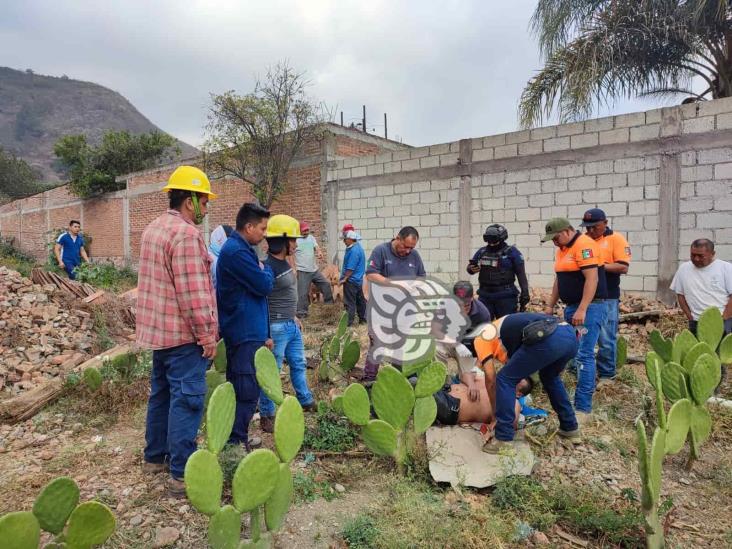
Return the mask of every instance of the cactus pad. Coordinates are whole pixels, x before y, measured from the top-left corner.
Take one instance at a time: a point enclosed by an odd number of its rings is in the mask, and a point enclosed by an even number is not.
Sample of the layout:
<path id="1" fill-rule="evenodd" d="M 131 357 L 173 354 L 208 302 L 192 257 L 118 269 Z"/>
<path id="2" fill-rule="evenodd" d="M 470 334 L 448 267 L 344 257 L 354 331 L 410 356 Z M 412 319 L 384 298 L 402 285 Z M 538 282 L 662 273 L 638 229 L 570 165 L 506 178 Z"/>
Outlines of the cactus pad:
<path id="1" fill-rule="evenodd" d="M 397 446 L 397 433 L 391 425 L 384 421 L 378 420 L 372 420 L 361 430 L 361 435 L 365 444 L 375 453 L 379 455 L 385 455 L 394 456 Z"/>
<path id="2" fill-rule="evenodd" d="M 193 506 L 200 512 L 210 516 L 215 514 L 219 509 L 223 486 L 223 474 L 215 454 L 205 449 L 199 449 L 190 456 L 185 466 L 184 479 L 187 496 Z"/>
<path id="3" fill-rule="evenodd" d="M 422 369 L 419 375 L 417 383 L 414 389 L 414 393 L 417 398 L 432 396 L 437 391 L 441 389 L 445 383 L 447 372 L 446 366 L 440 362 L 433 362 Z"/>
<path id="4" fill-rule="evenodd" d="M 649 478 L 650 482 L 652 499 L 657 502 L 660 496 L 662 465 L 665 454 L 666 442 L 666 431 L 657 426 L 654 433 L 650 450 L 649 465 Z"/>
<path id="5" fill-rule="evenodd" d="M 654 351 L 649 351 L 646 356 L 645 365 L 646 373 L 648 380 L 655 390 L 658 391 L 658 387 L 656 383 L 656 371 L 663 366 L 663 361 L 659 355 Z"/>
<path id="6" fill-rule="evenodd" d="M 702 444 L 707 440 L 711 433 L 712 423 L 710 414 L 705 407 L 699 406 L 693 406 L 691 412 L 690 437 L 693 455 L 700 456 L 699 450 Z"/>
<path id="7" fill-rule="evenodd" d="M 82 378 L 87 387 L 92 391 L 97 391 L 101 387 L 102 381 L 102 377 L 101 373 L 98 369 L 93 367 L 89 367 L 84 370 L 82 374 Z"/>
<path id="8" fill-rule="evenodd" d="M 0 538 L 3 549 L 38 549 L 40 538 L 40 527 L 38 521 L 33 513 L 25 511 L 23 512 L 12 512 L 0 517 Z"/>
<path id="9" fill-rule="evenodd" d="M 668 414 L 665 448 L 665 454 L 676 454 L 682 449 L 686 440 L 691 422 L 692 404 L 688 399 L 680 399 L 671 408 Z"/>
<path id="10" fill-rule="evenodd" d="M 275 489 L 272 495 L 265 504 L 265 522 L 269 531 L 276 531 L 280 529 L 284 521 L 285 516 L 290 506 L 292 497 L 294 491 L 293 478 L 288 464 L 284 463 L 279 466 L 278 478 Z"/>
<path id="11" fill-rule="evenodd" d="M 338 360 L 340 353 L 340 340 L 336 335 L 331 339 L 328 350 L 329 354 L 329 359 L 334 362 Z"/>
<path id="12" fill-rule="evenodd" d="M 273 539 L 270 533 L 262 533 L 258 541 L 241 541 L 237 549 L 271 549 L 273 546 Z"/>
<path id="13" fill-rule="evenodd" d="M 318 369 L 318 379 L 321 381 L 327 381 L 329 377 L 329 370 L 328 363 L 327 359 L 323 358 Z"/>
<path id="14" fill-rule="evenodd" d="M 616 370 L 626 364 L 627 358 L 627 340 L 622 336 L 618 336 L 616 344 Z"/>
<path id="15" fill-rule="evenodd" d="M 226 382 L 225 374 L 220 373 L 214 369 L 207 371 L 205 376 L 207 388 L 207 391 L 204 402 L 204 406 L 207 408 L 211 397 L 215 389 L 222 384 Z"/>
<path id="16" fill-rule="evenodd" d="M 338 414 L 345 415 L 343 395 L 338 395 L 333 398 L 332 405 L 333 410 Z"/>
<path id="17" fill-rule="evenodd" d="M 649 337 L 652 348 L 662 360 L 664 362 L 670 361 L 672 357 L 673 340 L 664 338 L 659 330 L 653 330 Z"/>
<path id="18" fill-rule="evenodd" d="M 256 379 L 262 390 L 277 406 L 281 405 L 284 399 L 284 396 L 276 360 L 271 351 L 265 347 L 262 347 L 255 352 L 255 359 Z"/>
<path id="19" fill-rule="evenodd" d="M 683 360 L 686 354 L 692 347 L 699 342 L 696 338 L 688 329 L 684 329 L 678 334 L 676 336 L 673 341 L 672 352 L 672 356 L 671 360 L 680 364 L 683 364 Z"/>
<path id="20" fill-rule="evenodd" d="M 272 494 L 276 486 L 280 464 L 278 458 L 272 451 L 265 449 L 257 449 L 245 456 L 239 464 L 235 472 L 232 482 L 232 492 L 234 507 L 240 512 L 248 512 L 263 504 Z"/>
<path id="21" fill-rule="evenodd" d="M 386 365 L 379 370 L 376 381 L 372 387 L 371 395 L 374 408 L 379 418 L 387 422 L 396 429 L 401 429 L 405 426 L 411 415 L 414 404 L 414 392 L 410 384 L 404 376 L 392 366 Z"/>
<path id="22" fill-rule="evenodd" d="M 425 354 L 421 359 L 407 363 L 402 365 L 402 374 L 407 378 L 417 373 L 430 364 L 435 361 L 436 344 L 433 338 L 430 343 L 430 346 Z"/>
<path id="23" fill-rule="evenodd" d="M 219 509 L 211 518 L 208 527 L 208 539 L 210 546 L 214 549 L 238 549 L 241 533 L 241 515 L 232 505 L 227 505 Z"/>
<path id="24" fill-rule="evenodd" d="M 719 348 L 719 357 L 722 364 L 732 364 L 732 334 L 727 334 L 721 342 Z"/>
<path id="25" fill-rule="evenodd" d="M 431 395 L 425 397 L 417 398 L 415 402 L 414 411 L 414 430 L 416 434 L 423 434 L 434 422 L 437 415 L 437 406 L 435 398 Z"/>
<path id="26" fill-rule="evenodd" d="M 217 345 L 215 358 L 213 362 L 215 371 L 221 373 L 226 373 L 227 367 L 227 359 L 225 342 L 222 338 Z"/>
<path id="27" fill-rule="evenodd" d="M 638 445 L 638 456 L 639 470 L 642 488 L 641 504 L 644 509 L 648 509 L 652 508 L 653 504 L 651 496 L 652 489 L 651 489 L 649 472 L 650 472 L 647 437 L 643 421 L 639 420 L 636 423 L 636 429 Z"/>
<path id="28" fill-rule="evenodd" d="M 715 388 L 719 383 L 721 379 L 721 365 L 716 355 L 708 355 L 706 354 L 699 357 L 696 362 L 690 376 L 690 384 L 691 394 L 695 402 L 699 405 L 704 405 L 706 401 L 712 394 Z"/>
<path id="29" fill-rule="evenodd" d="M 686 354 L 682 365 L 687 374 L 691 374 L 691 373 L 696 362 L 699 357 L 705 354 L 714 355 L 715 353 L 713 349 L 705 342 L 699 342 L 690 349 Z"/>
<path id="30" fill-rule="evenodd" d="M 296 398 L 292 396 L 287 396 L 277 411 L 275 419 L 274 434 L 274 440 L 278 455 L 282 461 L 288 463 L 296 456 L 300 449 L 304 438 L 304 416 L 302 408 L 300 404 Z"/>
<path id="31" fill-rule="evenodd" d="M 358 341 L 351 341 L 344 345 L 341 361 L 341 367 L 345 372 L 352 370 L 359 360 L 361 351 Z"/>
<path id="32" fill-rule="evenodd" d="M 115 519 L 110 509 L 104 504 L 94 501 L 88 501 L 78 506 L 72 513 L 70 517 L 66 537 L 66 545 L 68 549 L 87 549 L 92 546 L 102 544 L 113 534 L 115 527 Z"/>
<path id="33" fill-rule="evenodd" d="M 340 317 L 336 332 L 336 338 L 342 339 L 346 333 L 348 326 L 348 315 L 345 311 Z"/>
<path id="34" fill-rule="evenodd" d="M 236 402 L 235 392 L 232 383 L 226 382 L 217 387 L 213 392 L 206 412 L 207 432 L 207 445 L 209 450 L 215 454 L 219 453 L 228 440 L 234 423 Z"/>
<path id="35" fill-rule="evenodd" d="M 708 344 L 711 348 L 716 350 L 724 333 L 724 321 L 721 313 L 717 307 L 712 307 L 705 310 L 699 317 L 697 325 L 697 332 L 699 340 Z"/>
<path id="36" fill-rule="evenodd" d="M 674 402 L 687 396 L 685 371 L 680 365 L 674 362 L 669 362 L 660 368 L 661 373 L 663 394 L 671 401 Z"/>
<path id="37" fill-rule="evenodd" d="M 70 477 L 59 477 L 47 484 L 35 500 L 33 507 L 33 513 L 36 517 L 42 529 L 53 534 L 58 534 L 62 532 L 69 517 L 78 504 L 80 493 L 78 486 Z"/>
<path id="38" fill-rule="evenodd" d="M 368 393 L 362 385 L 357 383 L 353 383 L 345 391 L 342 398 L 343 409 L 345 414 L 352 423 L 363 426 L 369 422 L 370 416 L 370 405 Z"/>

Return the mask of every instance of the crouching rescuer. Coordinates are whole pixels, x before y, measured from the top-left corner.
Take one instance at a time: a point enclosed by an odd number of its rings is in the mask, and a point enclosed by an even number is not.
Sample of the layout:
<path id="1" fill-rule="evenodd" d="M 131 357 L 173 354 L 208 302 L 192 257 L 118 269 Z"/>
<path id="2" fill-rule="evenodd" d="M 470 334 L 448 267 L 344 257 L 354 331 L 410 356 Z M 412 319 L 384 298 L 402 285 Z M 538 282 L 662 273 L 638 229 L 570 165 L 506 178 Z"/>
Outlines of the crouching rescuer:
<path id="1" fill-rule="evenodd" d="M 496 376 L 496 420 L 495 437 L 482 447 L 485 452 L 493 454 L 515 452 L 512 444 L 515 434 L 516 411 L 515 407 L 517 385 L 537 371 L 552 406 L 559 418 L 559 435 L 575 443 L 580 442 L 580 433 L 574 410 L 560 376 L 567 362 L 575 356 L 578 346 L 574 328 L 567 323 L 561 322 L 555 317 L 537 313 L 516 313 L 501 318 L 486 326 L 482 333 L 476 337 L 474 343 L 479 363 L 487 372 L 494 368 L 493 361 L 498 361 L 504 364 Z"/>
<path id="2" fill-rule="evenodd" d="M 201 170 L 190 166 L 181 166 L 174 171 L 163 191 L 168 191 L 169 209 L 149 224 L 143 232 L 140 252 L 136 325 L 137 342 L 141 347 L 154 350 L 150 394 L 147 412 L 143 471 L 150 473 L 162 472 L 169 466 L 171 478 L 167 481 L 171 496 L 185 495 L 183 479 L 185 465 L 189 457 L 196 449 L 196 437 L 200 426 L 207 389 L 205 376 L 210 360 L 215 357 L 218 334 L 216 303 L 210 276 L 208 253 L 197 225 L 201 224 L 207 212 L 207 202 L 217 196 L 211 192 L 209 179 Z"/>

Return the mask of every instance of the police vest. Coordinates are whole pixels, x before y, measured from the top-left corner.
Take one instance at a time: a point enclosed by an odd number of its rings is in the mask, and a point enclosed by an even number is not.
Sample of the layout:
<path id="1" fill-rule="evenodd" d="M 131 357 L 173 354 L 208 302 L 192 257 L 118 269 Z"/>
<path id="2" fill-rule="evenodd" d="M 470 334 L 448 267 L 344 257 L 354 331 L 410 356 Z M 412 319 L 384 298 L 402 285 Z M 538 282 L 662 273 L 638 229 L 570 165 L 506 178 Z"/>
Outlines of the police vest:
<path id="1" fill-rule="evenodd" d="M 510 254 L 514 247 L 512 246 L 507 246 L 495 252 L 486 249 L 480 257 L 477 264 L 480 266 L 479 279 L 479 283 L 482 288 L 489 289 L 495 289 L 514 284 L 515 278 L 514 264 Z"/>

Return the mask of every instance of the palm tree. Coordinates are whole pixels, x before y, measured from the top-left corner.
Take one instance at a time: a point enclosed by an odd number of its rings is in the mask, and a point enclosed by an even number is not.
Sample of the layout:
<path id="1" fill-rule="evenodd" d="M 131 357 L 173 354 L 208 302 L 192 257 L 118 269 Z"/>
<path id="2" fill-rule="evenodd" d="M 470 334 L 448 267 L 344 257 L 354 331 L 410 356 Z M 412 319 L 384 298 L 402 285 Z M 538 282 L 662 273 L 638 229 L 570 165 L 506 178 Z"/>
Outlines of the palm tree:
<path id="1" fill-rule="evenodd" d="M 729 0 L 540 0 L 530 23 L 538 39 L 546 65 L 527 84 L 520 99 L 519 116 L 523 127 L 535 125 L 556 110 L 562 123 L 589 116 L 596 104 L 608 104 L 617 98 L 653 95 L 670 96 L 684 94 L 694 100 L 732 96 L 732 7 Z M 699 94 L 691 90 L 692 82 L 699 79 L 705 83 L 705 89 Z"/>

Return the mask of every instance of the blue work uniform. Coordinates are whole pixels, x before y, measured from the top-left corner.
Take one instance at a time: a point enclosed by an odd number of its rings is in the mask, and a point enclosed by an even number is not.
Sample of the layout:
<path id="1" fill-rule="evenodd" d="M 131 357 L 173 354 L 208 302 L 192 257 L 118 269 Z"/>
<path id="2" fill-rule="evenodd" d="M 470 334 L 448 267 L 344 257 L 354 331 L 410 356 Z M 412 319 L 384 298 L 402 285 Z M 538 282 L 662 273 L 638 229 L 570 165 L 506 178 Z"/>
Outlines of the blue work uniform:
<path id="1" fill-rule="evenodd" d="M 269 265 L 261 267 L 255 248 L 243 239 L 235 230 L 221 248 L 217 264 L 217 283 L 216 292 L 220 332 L 226 345 L 227 365 L 226 379 L 234 386 L 236 397 L 235 421 L 229 440 L 232 444 L 248 443 L 248 427 L 256 408 L 260 393 L 260 389 L 255 376 L 254 355 L 270 336 L 268 303 L 267 298 L 272 291 L 274 283 L 274 275 Z"/>
<path id="2" fill-rule="evenodd" d="M 343 264 L 340 277 L 343 281 L 347 271 L 351 271 L 349 278 L 344 284 L 344 292 L 343 296 L 344 302 L 344 306 L 348 314 L 348 326 L 352 325 L 357 315 L 361 322 L 366 322 L 366 301 L 363 292 L 363 278 L 365 273 L 366 263 L 365 252 L 358 241 L 346 248 Z"/>
<path id="3" fill-rule="evenodd" d="M 74 238 L 69 232 L 65 232 L 58 236 L 57 242 L 61 247 L 61 258 L 65 269 L 70 279 L 74 280 L 76 277 L 74 269 L 81 264 L 81 250 L 84 245 L 84 239 L 80 233 Z"/>
<path id="4" fill-rule="evenodd" d="M 480 248 L 469 262 L 469 267 L 476 265 L 480 266 L 478 295 L 480 299 L 490 312 L 492 318 L 498 318 L 518 311 L 517 300 L 519 292 L 514 284 L 517 278 L 521 289 L 521 303 L 528 303 L 529 297 L 529 290 L 523 256 L 515 246 L 509 246 L 505 242 L 496 247 L 486 246 Z"/>

